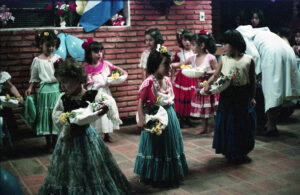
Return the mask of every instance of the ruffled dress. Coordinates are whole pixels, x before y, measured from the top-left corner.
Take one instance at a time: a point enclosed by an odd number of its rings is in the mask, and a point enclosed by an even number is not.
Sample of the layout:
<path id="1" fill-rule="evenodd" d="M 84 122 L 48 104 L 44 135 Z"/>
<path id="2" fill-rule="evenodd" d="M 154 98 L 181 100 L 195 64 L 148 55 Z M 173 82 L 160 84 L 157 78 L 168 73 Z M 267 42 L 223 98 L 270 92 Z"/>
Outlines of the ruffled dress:
<path id="1" fill-rule="evenodd" d="M 185 117 L 190 116 L 191 112 L 191 99 L 195 89 L 197 79 L 193 78 L 185 77 L 187 76 L 183 75 L 181 70 L 178 71 L 174 84 L 174 88 L 175 100 L 174 98 L 175 109 L 176 113 L 180 116 L 184 116 Z M 186 50 L 182 50 L 176 54 L 173 62 L 183 62 L 185 61 L 192 56 L 195 55 L 192 51 L 188 52 L 184 51 Z"/>
<path id="2" fill-rule="evenodd" d="M 109 88 L 108 78 L 110 75 L 112 70 L 114 69 L 114 65 L 107 61 L 103 60 L 102 62 L 101 60 L 97 66 L 91 66 L 87 64 L 85 66 L 86 71 L 87 75 L 88 78 L 87 83 L 88 84 L 87 89 L 100 90 L 98 91 L 103 92 L 111 96 L 112 96 L 111 92 Z M 112 122 L 107 116 L 108 115 L 104 115 L 93 123 L 92 125 L 100 132 L 107 133 L 111 133 L 115 130 L 119 130 L 120 129 L 119 125 Z M 117 111 L 117 116 L 119 116 L 119 114 Z"/>
<path id="3" fill-rule="evenodd" d="M 185 157 L 183 141 L 179 123 L 175 112 L 173 108 L 173 103 L 174 95 L 172 85 L 170 78 L 166 77 L 165 78 L 168 84 L 168 89 L 165 91 L 161 89 L 158 82 L 153 75 L 150 75 L 142 84 L 138 94 L 139 98 L 143 100 L 144 104 L 149 106 L 155 103 L 157 98 L 160 97 L 156 104 L 161 105 L 167 111 L 168 117 L 168 123 L 165 129 L 163 130 L 161 135 L 152 134 L 148 131 L 144 130 L 141 133 L 138 153 L 135 162 L 134 173 L 139 175 L 142 181 L 147 181 L 155 183 L 162 183 L 167 185 L 177 183 L 184 178 L 184 177 L 188 172 L 188 165 Z"/>
<path id="4" fill-rule="evenodd" d="M 59 114 L 76 110 L 88 107 L 90 103 L 94 101 L 101 93 L 94 90 L 89 90 L 79 99 L 73 99 L 64 93 L 59 100 L 53 112 L 53 120 L 55 125 L 61 132 L 54 150 L 48 171 L 43 184 L 39 192 L 40 195 L 51 194 L 70 194 L 74 195 L 81 194 L 106 195 L 114 194 L 118 195 L 131 194 L 133 191 L 126 178 L 121 171 L 109 150 L 104 143 L 98 132 L 91 125 L 81 121 L 76 115 L 72 120 L 77 122 L 75 123 L 62 122 Z M 63 133 L 64 129 L 69 129 L 69 134 Z M 95 117 L 101 117 L 96 115 Z"/>
<path id="5" fill-rule="evenodd" d="M 204 76 L 202 77 L 197 79 L 196 86 L 191 98 L 191 116 L 196 117 L 205 118 L 209 118 L 215 115 L 216 113 L 217 108 L 218 104 L 219 94 L 209 95 L 204 95 L 200 94 L 200 90 L 203 88 L 199 84 L 204 81 L 209 79 L 209 76 Z M 189 60 L 190 60 L 193 68 L 199 67 L 205 71 L 211 71 L 212 69 L 211 65 L 212 63 L 217 61 L 214 55 L 210 54 L 206 54 L 206 56 L 202 64 L 199 66 L 196 65 L 196 55 L 191 57 Z"/>

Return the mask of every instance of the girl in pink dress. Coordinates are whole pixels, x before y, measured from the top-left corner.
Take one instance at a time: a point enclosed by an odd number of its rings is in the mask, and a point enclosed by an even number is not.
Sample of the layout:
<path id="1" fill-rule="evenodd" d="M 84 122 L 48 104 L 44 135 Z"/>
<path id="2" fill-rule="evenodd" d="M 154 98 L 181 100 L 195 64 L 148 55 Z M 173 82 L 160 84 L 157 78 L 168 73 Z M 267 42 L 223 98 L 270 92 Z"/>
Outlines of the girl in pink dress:
<path id="1" fill-rule="evenodd" d="M 96 42 L 89 38 L 88 41 L 83 44 L 83 48 L 85 49 L 85 68 L 87 75 L 87 89 L 92 90 L 90 89 L 98 90 L 112 96 L 109 87 L 108 78 L 111 74 L 111 70 L 115 69 L 123 75 L 127 77 L 128 73 L 121 68 L 117 66 L 115 66 L 109 62 L 103 59 L 103 51 L 104 47 L 103 47 L 102 43 Z M 104 133 L 104 141 L 109 142 L 113 142 L 113 140 L 109 133 L 112 133 L 114 129 L 119 129 L 119 124 L 115 124 L 105 115 L 98 120 L 97 119 L 93 125 L 98 131 Z"/>
<path id="2" fill-rule="evenodd" d="M 195 88 L 196 83 L 196 79 L 187 77 L 186 76 L 182 74 L 181 70 L 179 70 L 176 77 L 174 84 L 174 89 L 175 97 L 174 102 L 175 106 L 175 110 L 177 114 L 180 119 L 180 124 L 183 128 L 185 123 L 186 124 L 190 126 L 193 126 L 190 119 L 191 109 L 191 98 Z M 184 31 L 179 31 L 177 34 L 177 41 L 180 48 L 182 48 L 181 51 L 177 52 L 175 55 L 173 62 L 184 62 L 188 59 L 194 55 L 195 55 L 192 49 L 191 44 L 193 33 L 189 30 L 182 30 Z M 172 71 L 172 77 L 175 72 L 176 71 Z"/>
<path id="3" fill-rule="evenodd" d="M 215 70 L 217 65 L 217 61 L 215 56 L 210 53 L 215 53 L 216 49 L 214 38 L 209 34 L 205 32 L 201 31 L 202 33 L 193 35 L 192 46 L 193 51 L 196 55 L 192 56 L 183 63 L 175 63 L 171 65 L 174 67 L 178 67 L 183 64 L 191 64 L 193 68 L 198 68 L 202 69 L 205 73 L 203 77 L 197 79 L 196 86 L 193 94 L 191 100 L 191 116 L 196 117 L 200 117 L 202 120 L 202 129 L 196 130 L 195 135 L 203 134 L 208 132 L 208 119 L 216 114 L 216 111 L 218 103 L 218 95 L 201 95 L 200 92 L 202 86 L 199 85 L 210 78 L 208 77 L 213 74 Z"/>

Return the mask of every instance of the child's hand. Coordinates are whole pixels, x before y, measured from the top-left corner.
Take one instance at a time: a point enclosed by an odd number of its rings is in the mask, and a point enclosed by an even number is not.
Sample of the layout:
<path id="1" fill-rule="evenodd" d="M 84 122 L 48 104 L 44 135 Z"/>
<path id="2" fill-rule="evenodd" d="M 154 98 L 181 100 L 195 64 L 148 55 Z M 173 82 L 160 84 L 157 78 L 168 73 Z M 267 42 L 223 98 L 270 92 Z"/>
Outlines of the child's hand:
<path id="1" fill-rule="evenodd" d="M 144 119 L 140 120 L 139 121 L 137 124 L 137 125 L 139 129 L 139 130 L 143 130 L 146 125 L 146 124 L 144 120 Z"/>
<path id="2" fill-rule="evenodd" d="M 204 88 L 204 91 L 205 93 L 209 93 L 210 85 L 207 83 Z"/>
<path id="3" fill-rule="evenodd" d="M 109 109 L 108 108 L 104 103 L 101 102 L 97 103 L 101 105 L 101 107 L 96 111 L 98 111 L 98 115 L 101 116 L 108 112 Z"/>
<path id="4" fill-rule="evenodd" d="M 31 92 L 31 89 L 29 87 L 25 92 L 25 96 L 30 96 Z"/>
<path id="5" fill-rule="evenodd" d="M 253 97 L 250 101 L 250 106 L 253 106 L 253 108 L 256 104 L 256 102 L 254 98 Z"/>
<path id="6" fill-rule="evenodd" d="M 21 96 L 19 97 L 17 97 L 17 99 L 20 105 L 21 103 L 23 106 L 24 102 L 23 97 Z"/>

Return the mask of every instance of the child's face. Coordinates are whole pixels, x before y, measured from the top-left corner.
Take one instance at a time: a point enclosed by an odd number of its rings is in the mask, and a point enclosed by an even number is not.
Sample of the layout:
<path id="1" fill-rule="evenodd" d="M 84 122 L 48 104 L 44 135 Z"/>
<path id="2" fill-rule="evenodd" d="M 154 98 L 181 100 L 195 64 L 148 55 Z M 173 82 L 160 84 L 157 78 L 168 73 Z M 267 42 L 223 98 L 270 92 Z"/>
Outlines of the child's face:
<path id="1" fill-rule="evenodd" d="M 46 55 L 47 56 L 49 56 L 54 52 L 55 48 L 55 44 L 50 42 L 44 42 L 42 45 L 42 53 Z"/>
<path id="2" fill-rule="evenodd" d="M 253 27 L 257 27 L 260 21 L 259 17 L 258 17 L 257 13 L 253 13 L 253 15 L 251 19 L 252 28 Z"/>
<path id="3" fill-rule="evenodd" d="M 201 48 L 194 40 L 191 45 L 191 47 L 193 51 L 195 54 L 199 54 L 202 53 L 203 49 L 203 44 L 201 44 Z"/>
<path id="4" fill-rule="evenodd" d="M 103 50 L 99 50 L 98 52 L 92 51 L 92 56 L 93 62 L 98 62 L 98 61 L 103 59 Z"/>
<path id="5" fill-rule="evenodd" d="M 151 37 L 148 33 L 145 37 L 145 43 L 150 50 L 151 48 L 151 50 L 155 48 L 155 41 L 153 37 Z"/>
<path id="6" fill-rule="evenodd" d="M 184 39 L 183 37 L 182 42 L 183 48 L 186 50 L 190 50 L 192 45 L 191 46 L 191 42 L 187 39 Z"/>
<path id="7" fill-rule="evenodd" d="M 168 61 L 166 57 L 164 57 L 159 66 L 157 70 L 158 73 L 163 76 L 168 76 L 170 72 L 170 64 L 169 66 Z"/>
<path id="8" fill-rule="evenodd" d="M 232 48 L 230 44 L 226 43 L 224 44 L 223 44 L 222 48 L 225 55 L 230 56 L 231 56 L 232 50 Z"/>
<path id="9" fill-rule="evenodd" d="M 297 45 L 300 45 L 300 32 L 297 32 L 295 36 L 295 41 Z"/>
<path id="10" fill-rule="evenodd" d="M 67 77 L 58 77 L 57 80 L 58 80 L 63 91 L 67 93 L 69 95 L 76 95 L 78 94 L 74 94 L 81 91 L 80 90 L 82 87 L 81 83 L 78 80 L 69 78 Z"/>

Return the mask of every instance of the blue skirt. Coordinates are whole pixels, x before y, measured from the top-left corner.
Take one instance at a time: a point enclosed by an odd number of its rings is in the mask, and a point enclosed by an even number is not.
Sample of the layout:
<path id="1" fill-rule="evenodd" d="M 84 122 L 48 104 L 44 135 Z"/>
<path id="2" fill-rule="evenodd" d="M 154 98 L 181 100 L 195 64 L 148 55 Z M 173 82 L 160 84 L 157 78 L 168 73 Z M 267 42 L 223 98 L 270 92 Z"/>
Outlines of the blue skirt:
<path id="1" fill-rule="evenodd" d="M 249 85 L 237 87 L 232 85 L 220 94 L 219 104 L 215 121 L 215 126 L 213 142 L 213 147 L 216 151 L 216 153 L 221 153 L 227 157 L 231 158 L 244 156 L 248 154 L 254 147 L 255 141 L 256 119 L 256 115 L 253 107 L 249 108 L 250 94 L 249 96 L 250 88 Z"/>
<path id="2" fill-rule="evenodd" d="M 141 132 L 138 155 L 137 155 L 134 169 L 134 173 L 138 174 L 142 180 L 154 182 L 175 183 L 183 179 L 185 174 L 188 172 L 188 167 L 184 152 L 184 148 L 182 136 L 180 126 L 175 112 L 172 106 L 164 106 L 168 114 L 168 125 L 159 136 L 151 133 L 145 130 Z"/>
<path id="3" fill-rule="evenodd" d="M 130 194 L 133 192 L 130 185 L 118 166 L 112 155 L 102 140 L 102 139 L 96 130 L 92 126 L 88 126 L 84 129 L 75 129 L 77 133 L 71 134 L 70 138 L 66 140 L 63 140 L 59 137 L 53 153 L 49 168 L 43 184 L 39 192 L 40 195 L 51 194 L 59 194 L 63 195 L 68 194 L 76 195 L 81 194 L 106 195 L 115 194 L 117 195 L 122 194 Z"/>

